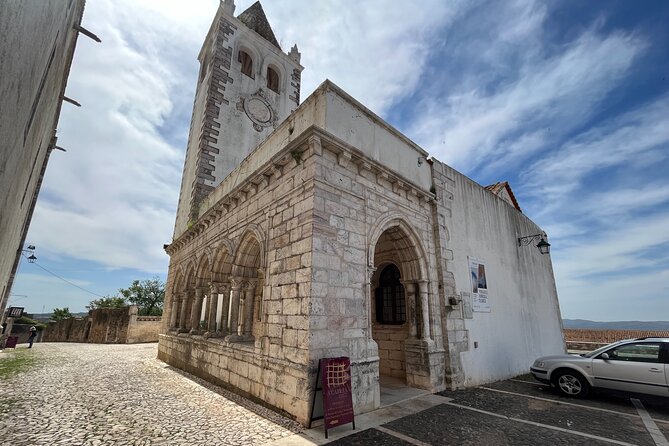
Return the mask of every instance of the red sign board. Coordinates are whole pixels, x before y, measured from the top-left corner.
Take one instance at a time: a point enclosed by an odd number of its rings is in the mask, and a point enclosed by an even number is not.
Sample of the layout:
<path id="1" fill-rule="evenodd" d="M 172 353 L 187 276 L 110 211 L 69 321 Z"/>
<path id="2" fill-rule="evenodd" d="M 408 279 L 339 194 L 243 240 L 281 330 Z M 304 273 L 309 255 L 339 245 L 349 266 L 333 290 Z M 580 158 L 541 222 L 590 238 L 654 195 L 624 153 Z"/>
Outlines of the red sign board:
<path id="1" fill-rule="evenodd" d="M 322 380 L 324 415 L 324 426 L 327 434 L 327 429 L 337 426 L 349 423 L 354 423 L 354 416 L 352 400 L 352 390 L 350 360 L 348 357 L 340 357 L 336 358 L 322 358 L 320 364 Z"/>

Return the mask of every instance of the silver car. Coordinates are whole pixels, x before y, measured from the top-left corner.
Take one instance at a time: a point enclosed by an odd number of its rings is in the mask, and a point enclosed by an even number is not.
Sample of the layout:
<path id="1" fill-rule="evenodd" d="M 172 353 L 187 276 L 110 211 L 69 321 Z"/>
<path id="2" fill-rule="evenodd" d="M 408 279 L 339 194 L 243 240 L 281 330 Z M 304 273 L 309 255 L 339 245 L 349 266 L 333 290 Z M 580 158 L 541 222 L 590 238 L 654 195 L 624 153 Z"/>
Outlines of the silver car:
<path id="1" fill-rule="evenodd" d="M 669 397 L 669 338 L 639 338 L 616 342 L 583 355 L 561 355 L 541 357 L 534 362 L 530 370 L 532 374 L 538 381 L 555 386 L 564 396 L 581 398 L 586 396 L 592 387 L 611 389 Z"/>

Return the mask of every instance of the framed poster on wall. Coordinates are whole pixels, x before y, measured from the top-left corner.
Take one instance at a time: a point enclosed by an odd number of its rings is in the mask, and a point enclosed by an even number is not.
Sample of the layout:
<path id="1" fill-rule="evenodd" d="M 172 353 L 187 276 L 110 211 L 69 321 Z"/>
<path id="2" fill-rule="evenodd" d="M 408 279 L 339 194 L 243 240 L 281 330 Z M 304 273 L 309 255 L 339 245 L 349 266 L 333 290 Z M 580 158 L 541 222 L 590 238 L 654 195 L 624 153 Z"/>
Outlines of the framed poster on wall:
<path id="1" fill-rule="evenodd" d="M 488 295 L 488 284 L 485 264 L 478 259 L 469 257 L 469 268 L 471 281 L 472 305 L 472 310 L 475 312 L 491 312 L 491 307 Z"/>

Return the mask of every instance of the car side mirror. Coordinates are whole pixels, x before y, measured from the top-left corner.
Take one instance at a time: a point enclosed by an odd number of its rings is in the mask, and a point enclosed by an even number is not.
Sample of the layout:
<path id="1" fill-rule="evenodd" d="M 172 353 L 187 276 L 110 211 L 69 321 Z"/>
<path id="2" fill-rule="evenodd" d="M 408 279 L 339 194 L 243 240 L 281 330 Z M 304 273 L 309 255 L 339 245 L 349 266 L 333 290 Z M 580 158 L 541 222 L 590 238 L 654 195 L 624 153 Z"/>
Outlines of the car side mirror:
<path id="1" fill-rule="evenodd" d="M 602 353 L 600 356 L 600 358 L 604 360 L 608 360 L 610 359 L 608 353 Z"/>

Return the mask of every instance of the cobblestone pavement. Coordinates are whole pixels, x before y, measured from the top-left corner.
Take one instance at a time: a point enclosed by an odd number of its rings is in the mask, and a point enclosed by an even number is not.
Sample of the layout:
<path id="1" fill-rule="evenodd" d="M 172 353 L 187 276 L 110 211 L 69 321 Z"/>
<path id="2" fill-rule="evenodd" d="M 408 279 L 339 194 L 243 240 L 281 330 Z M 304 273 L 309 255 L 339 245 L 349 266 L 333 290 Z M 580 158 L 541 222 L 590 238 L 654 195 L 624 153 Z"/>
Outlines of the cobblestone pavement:
<path id="1" fill-rule="evenodd" d="M 258 445 L 286 437 L 301 430 L 299 425 L 259 405 L 172 368 L 157 360 L 157 344 L 127 345 L 111 345 L 47 343 L 37 345 L 28 353 L 34 355 L 39 365 L 0 383 L 0 406 L 9 407 L 9 411 L 0 415 L 0 445 Z"/>
<path id="2" fill-rule="evenodd" d="M 640 399 L 659 430 L 666 436 L 669 432 L 669 399 L 609 392 L 594 392 L 593 397 L 583 400 L 575 400 L 561 397 L 549 387 L 522 378 L 514 380 L 508 380 L 467 390 L 442 392 L 441 395 L 453 399 L 429 409 L 335 441 L 332 445 L 360 445 L 371 446 L 412 444 L 419 445 L 532 445 L 540 444 L 555 445 L 667 445 L 666 440 L 658 437 L 653 438 L 630 399 L 631 396 Z"/>

